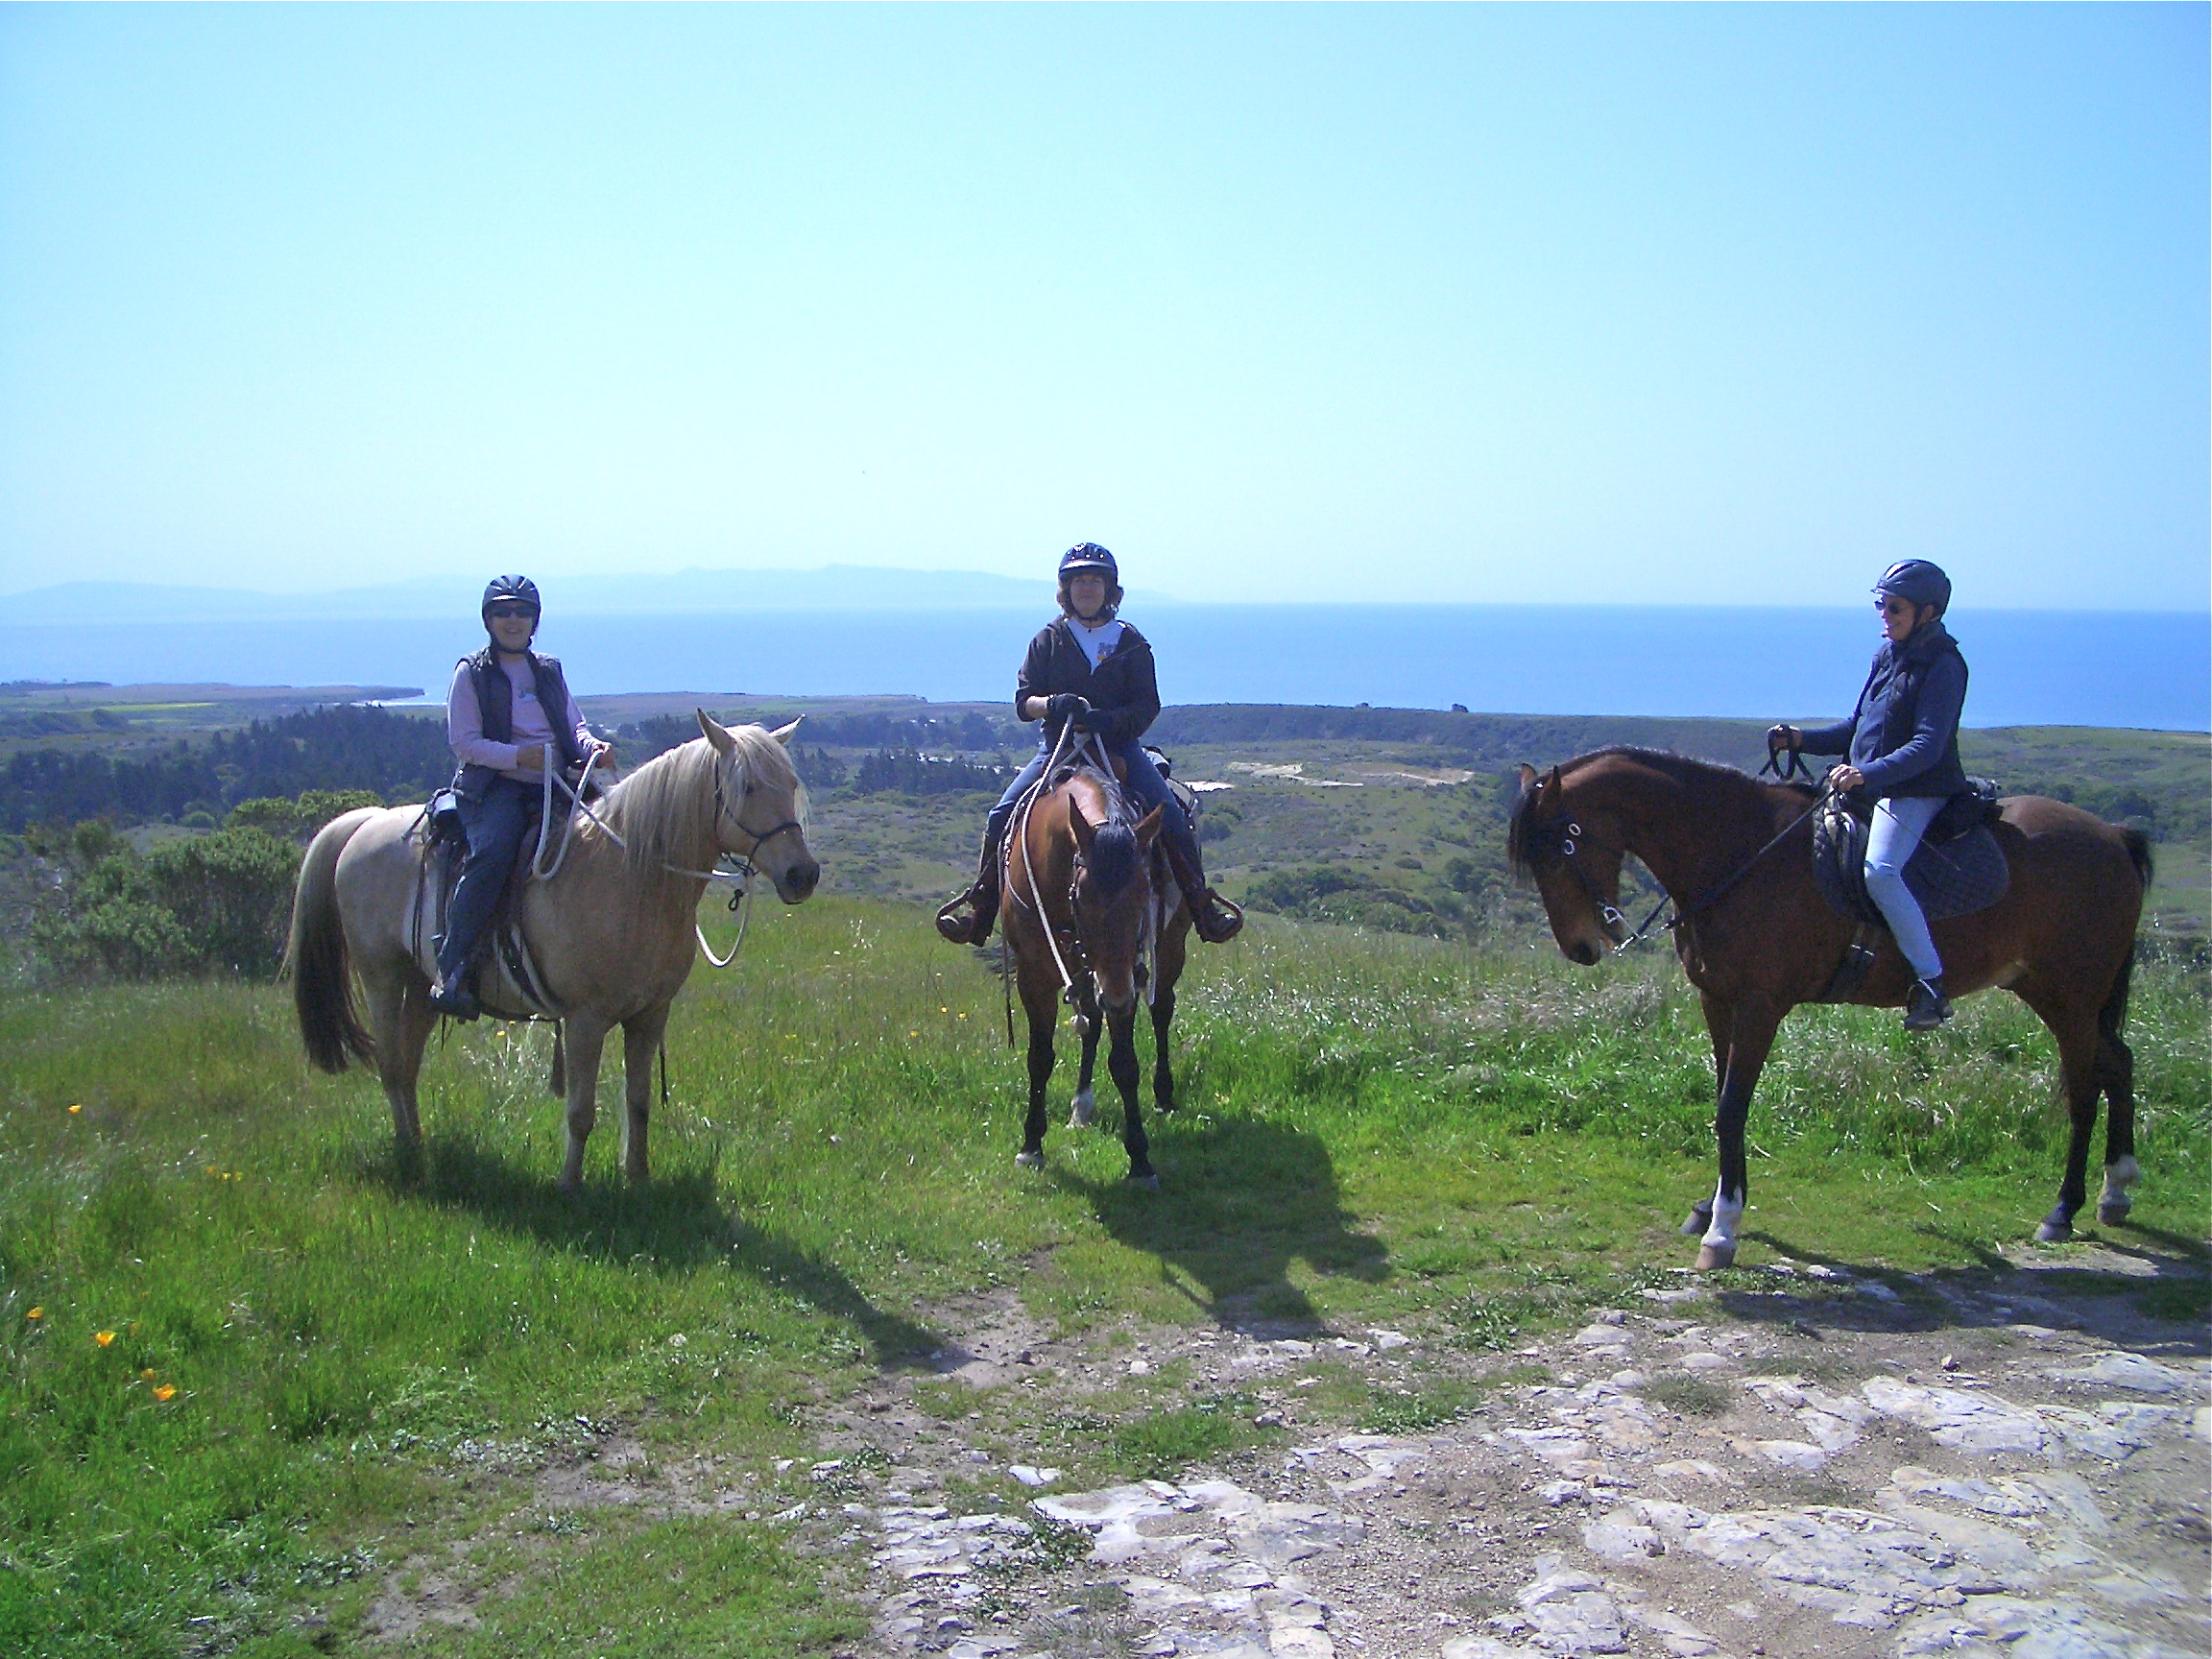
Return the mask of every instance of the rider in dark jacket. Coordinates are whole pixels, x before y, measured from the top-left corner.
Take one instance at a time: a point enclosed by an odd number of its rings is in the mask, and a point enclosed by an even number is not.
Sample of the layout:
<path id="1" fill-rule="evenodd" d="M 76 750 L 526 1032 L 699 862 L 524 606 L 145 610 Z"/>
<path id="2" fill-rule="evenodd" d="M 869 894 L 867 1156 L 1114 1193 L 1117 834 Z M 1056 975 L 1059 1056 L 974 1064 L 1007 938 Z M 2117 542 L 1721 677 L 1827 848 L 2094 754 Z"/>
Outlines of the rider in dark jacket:
<path id="1" fill-rule="evenodd" d="M 478 941 L 506 885 L 522 843 L 541 813 L 544 772 L 548 766 L 566 772 L 593 752 L 608 753 L 613 746 L 589 733 L 556 660 L 530 651 L 541 613 L 540 592 L 526 576 L 500 576 L 488 585 L 479 611 L 489 637 L 485 650 L 458 661 L 447 700 L 448 738 L 460 766 L 454 781 L 468 849 L 438 948 L 438 977 L 428 998 L 433 1009 L 457 1019 L 473 1020 L 480 1010 L 468 973 Z"/>
<path id="2" fill-rule="evenodd" d="M 939 932 L 953 943 L 981 944 L 990 934 L 998 908 L 1003 838 L 1020 798 L 1041 778 L 1070 721 L 1079 733 L 1094 733 L 1126 771 L 1126 788 L 1146 809 L 1162 809 L 1162 843 L 1199 936 L 1210 943 L 1224 943 L 1242 926 L 1241 913 L 1206 884 L 1198 842 L 1184 810 L 1140 740 L 1161 709 L 1151 647 L 1140 633 L 1116 615 L 1122 593 L 1113 554 L 1094 542 L 1071 547 L 1059 562 L 1060 615 L 1033 637 L 1018 674 L 1015 706 L 1019 719 L 1044 721 L 1039 752 L 1016 777 L 988 816 L 974 883 L 938 912 Z"/>
<path id="3" fill-rule="evenodd" d="M 1909 1029 L 1931 1029 L 1950 1018 L 1951 1007 L 1943 993 L 1940 957 L 1903 872 L 1930 825 L 1947 801 L 1970 788 L 1960 759 L 1958 734 L 1969 675 L 1957 643 L 1940 619 L 1950 600 L 1951 583 L 1938 566 L 1911 559 L 1892 565 L 1875 586 L 1876 606 L 1883 614 L 1885 637 L 1853 714 L 1843 721 L 1808 731 L 1778 725 L 1769 732 L 1769 750 L 1785 747 L 1815 755 L 1845 755 L 1846 761 L 1830 772 L 1829 782 L 1839 791 L 1860 789 L 1876 802 L 1864 861 L 1865 885 L 1915 974 L 1904 1021 Z"/>

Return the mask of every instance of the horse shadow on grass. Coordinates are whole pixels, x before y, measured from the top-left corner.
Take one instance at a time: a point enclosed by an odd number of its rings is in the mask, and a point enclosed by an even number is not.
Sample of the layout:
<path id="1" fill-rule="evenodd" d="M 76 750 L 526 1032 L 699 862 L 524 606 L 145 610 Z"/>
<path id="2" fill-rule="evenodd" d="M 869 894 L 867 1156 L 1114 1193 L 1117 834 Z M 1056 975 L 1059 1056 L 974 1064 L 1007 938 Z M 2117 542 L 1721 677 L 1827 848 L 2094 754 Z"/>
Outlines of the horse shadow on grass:
<path id="1" fill-rule="evenodd" d="M 1388 1255 L 1383 1241 L 1360 1230 L 1343 1207 L 1332 1157 L 1320 1139 L 1310 1133 L 1247 1117 L 1174 1120 L 1174 1128 L 1152 1144 L 1162 1174 L 1162 1190 L 1149 1192 L 1121 1180 L 1095 1182 L 1061 1166 L 1052 1176 L 1061 1188 L 1086 1199 L 1103 1229 L 1124 1246 L 1155 1258 L 1166 1283 L 1223 1328 L 1265 1337 L 1302 1334 L 1321 1327 L 1322 1316 L 1290 1276 L 1291 1264 L 1302 1262 L 1312 1274 L 1375 1282 L 1388 1274 Z"/>
<path id="2" fill-rule="evenodd" d="M 411 1168 L 388 1152 L 360 1164 L 360 1176 L 386 1189 L 397 1202 L 425 1203 L 470 1215 L 489 1228 L 535 1239 L 547 1247 L 609 1263 L 641 1263 L 658 1274 L 680 1275 L 722 1262 L 848 1324 L 868 1343 L 875 1363 L 885 1369 L 913 1364 L 944 1344 L 939 1334 L 874 1304 L 841 1269 L 743 1218 L 718 1195 L 713 1169 L 688 1169 L 637 1188 L 588 1182 L 576 1194 L 563 1194 L 540 1173 L 517 1166 L 468 1136 L 432 1136 Z"/>
<path id="3" fill-rule="evenodd" d="M 1830 1268 L 1841 1277 L 1825 1280 L 1776 1276 L 1771 1286 L 1754 1289 L 1734 1284 L 1717 1292 L 1719 1304 L 1736 1318 L 1782 1327 L 1813 1343 L 1826 1331 L 1844 1333 L 1997 1329 L 2022 1324 L 2077 1330 L 2138 1353 L 2172 1358 L 2212 1357 L 2212 1333 L 2204 1318 L 2212 1294 L 2203 1241 L 2146 1226 L 2099 1227 L 2086 1251 L 2071 1246 L 2023 1256 L 1999 1252 L 1964 1232 L 1940 1223 L 1922 1223 L 1917 1229 L 1971 1259 L 1973 1265 L 1909 1273 L 1826 1255 L 1768 1230 L 1743 1234 L 1798 1264 Z M 1886 1286 L 1888 1294 L 1864 1289 L 1867 1285 Z"/>

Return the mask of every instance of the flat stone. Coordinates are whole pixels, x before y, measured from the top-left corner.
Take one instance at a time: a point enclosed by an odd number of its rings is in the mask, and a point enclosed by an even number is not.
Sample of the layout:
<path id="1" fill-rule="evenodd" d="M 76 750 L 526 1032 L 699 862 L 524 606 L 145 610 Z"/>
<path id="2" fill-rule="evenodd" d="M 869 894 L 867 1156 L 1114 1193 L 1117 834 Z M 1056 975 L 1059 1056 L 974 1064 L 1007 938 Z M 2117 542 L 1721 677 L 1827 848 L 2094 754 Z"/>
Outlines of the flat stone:
<path id="1" fill-rule="evenodd" d="M 1557 1464 L 1589 1460 L 1589 1445 L 1583 1435 L 1572 1429 L 1550 1429 L 1530 1430 L 1509 1429 L 1503 1431 L 1503 1436 L 1548 1461 Z"/>
<path id="2" fill-rule="evenodd" d="M 1627 1651 L 1627 1642 L 1619 1607 L 1597 1577 L 1564 1567 L 1561 1555 L 1550 1554 L 1537 1558 L 1537 1578 L 1515 1598 L 1539 1647 L 1560 1654 L 1608 1654 Z"/>
<path id="3" fill-rule="evenodd" d="M 1681 1356 L 1677 1362 L 1681 1369 L 1696 1375 L 1731 1368 L 1735 1365 L 1736 1361 L 1729 1358 L 1710 1351 L 1699 1350 L 1687 1353 Z"/>
<path id="4" fill-rule="evenodd" d="M 1818 1446 L 1807 1442 L 1774 1439 L 1763 1439 L 1738 1442 L 1739 1448 L 1749 1454 L 1754 1454 L 1778 1466 L 1806 1472 L 1818 1471 L 1828 1460 L 1829 1453 Z"/>
<path id="5" fill-rule="evenodd" d="M 1665 1545 L 1656 1529 L 1638 1521 L 1627 1510 L 1617 1510 L 1607 1516 L 1585 1524 L 1582 1532 L 1585 1547 L 1601 1559 L 1618 1564 L 1638 1564 L 1665 1553 Z"/>
<path id="6" fill-rule="evenodd" d="M 2205 1376 L 2169 1366 L 2137 1354 L 2122 1351 L 2104 1353 L 2087 1365 L 2048 1369 L 2044 1375 L 2056 1381 L 2104 1387 L 2119 1387 L 2149 1394 L 2165 1395 L 2205 1387 Z"/>
<path id="7" fill-rule="evenodd" d="M 2038 1452 L 2043 1448 L 2046 1432 L 2037 1414 L 1992 1395 L 1939 1388 L 1931 1389 L 1887 1378 L 1874 1378 L 1863 1384 L 1863 1397 L 1875 1410 L 1911 1423 L 1929 1431 L 1939 1443 L 1960 1451 L 1982 1455 Z"/>

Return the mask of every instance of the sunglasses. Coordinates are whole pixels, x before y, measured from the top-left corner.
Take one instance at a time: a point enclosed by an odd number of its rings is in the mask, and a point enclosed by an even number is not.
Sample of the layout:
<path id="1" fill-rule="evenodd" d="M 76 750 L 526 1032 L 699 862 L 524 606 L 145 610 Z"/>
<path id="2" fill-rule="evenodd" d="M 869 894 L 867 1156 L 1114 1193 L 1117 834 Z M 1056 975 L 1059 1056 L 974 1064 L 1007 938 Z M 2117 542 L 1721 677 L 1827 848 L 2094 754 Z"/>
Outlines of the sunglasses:
<path id="1" fill-rule="evenodd" d="M 539 613 L 536 609 L 517 605 L 500 605 L 488 608 L 484 613 L 489 619 L 503 620 L 521 618 L 536 618 Z"/>
<path id="2" fill-rule="evenodd" d="M 1916 608 L 1912 602 L 1901 598 L 1889 597 L 1879 597 L 1874 602 L 1874 606 L 1878 613 L 1887 615 L 1903 614 L 1912 613 Z"/>

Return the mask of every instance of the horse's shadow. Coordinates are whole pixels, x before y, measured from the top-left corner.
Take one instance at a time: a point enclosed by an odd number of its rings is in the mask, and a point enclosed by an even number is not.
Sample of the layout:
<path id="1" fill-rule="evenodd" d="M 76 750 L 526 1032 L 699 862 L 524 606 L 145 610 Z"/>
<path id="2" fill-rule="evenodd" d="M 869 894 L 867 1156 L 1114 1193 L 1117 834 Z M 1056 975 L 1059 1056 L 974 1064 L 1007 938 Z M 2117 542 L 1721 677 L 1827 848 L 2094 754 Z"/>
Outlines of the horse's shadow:
<path id="1" fill-rule="evenodd" d="M 1064 1166 L 1055 1167 L 1056 1183 L 1088 1201 L 1102 1227 L 1121 1244 L 1158 1259 L 1162 1280 L 1221 1326 L 1261 1334 L 1286 1334 L 1318 1326 L 1322 1319 L 1304 1291 L 1289 1278 L 1292 1264 L 1301 1261 L 1314 1274 L 1378 1281 L 1387 1272 L 1387 1247 L 1357 1227 L 1342 1207 L 1333 1160 L 1318 1136 L 1255 1118 L 1182 1118 L 1153 1149 L 1162 1166 L 1163 1189 L 1151 1193 L 1123 1181 L 1094 1182 Z"/>
<path id="2" fill-rule="evenodd" d="M 521 1167 L 469 1136 L 432 1136 L 411 1167 L 387 1155 L 363 1165 L 362 1175 L 386 1188 L 397 1201 L 425 1203 L 470 1214 L 488 1227 L 535 1239 L 550 1248 L 601 1262 L 645 1265 L 658 1274 L 682 1275 L 722 1261 L 787 1295 L 797 1296 L 853 1328 L 867 1343 L 878 1368 L 911 1364 L 944 1345 L 942 1335 L 872 1303 L 843 1271 L 738 1215 L 719 1197 L 711 1168 L 685 1170 L 637 1189 L 588 1182 L 576 1194 L 562 1194 L 541 1173 Z"/>
<path id="3" fill-rule="evenodd" d="M 1818 1252 L 1767 1231 L 1743 1234 L 1799 1263 L 1832 1267 L 1856 1282 L 1887 1282 L 1893 1296 L 1827 1293 L 1824 1287 L 1782 1279 L 1772 1290 L 1725 1289 L 1717 1298 L 1729 1314 L 1747 1321 L 1784 1325 L 1815 1339 L 1823 1329 L 1853 1333 L 1995 1329 L 2024 1323 L 2078 1329 L 2143 1353 L 2202 1358 L 2212 1353 L 2212 1334 L 2198 1310 L 2207 1296 L 2206 1255 L 2202 1242 L 2151 1228 L 2104 1228 L 2098 1247 L 2132 1263 L 2123 1273 L 2056 1256 L 2050 1263 L 2023 1264 L 1955 1229 L 1926 1224 L 1922 1229 L 1974 1259 L 1974 1265 L 1903 1275 Z"/>

